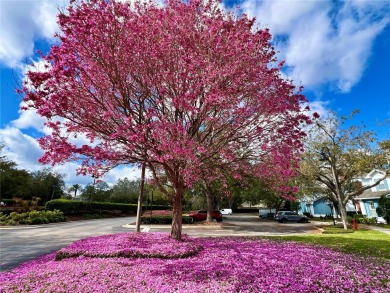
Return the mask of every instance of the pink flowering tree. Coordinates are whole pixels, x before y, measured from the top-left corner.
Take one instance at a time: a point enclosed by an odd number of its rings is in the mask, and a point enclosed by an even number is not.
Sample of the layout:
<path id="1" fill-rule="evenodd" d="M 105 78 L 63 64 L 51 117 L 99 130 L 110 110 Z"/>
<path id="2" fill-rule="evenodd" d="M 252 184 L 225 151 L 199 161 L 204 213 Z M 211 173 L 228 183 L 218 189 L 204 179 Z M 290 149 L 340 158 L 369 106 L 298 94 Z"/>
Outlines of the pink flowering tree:
<path id="1" fill-rule="evenodd" d="M 236 17 L 219 9 L 217 0 L 166 1 L 164 6 L 138 0 L 131 4 L 107 0 L 88 0 L 76 4 L 72 1 L 67 10 L 58 16 L 60 31 L 57 36 L 59 41 L 44 58 L 48 64 L 44 71 L 31 70 L 28 74 L 28 83 L 22 90 L 27 109 L 36 109 L 39 114 L 47 119 L 46 125 L 52 132 L 38 140 L 45 153 L 40 161 L 44 163 L 59 164 L 73 160 L 81 161 L 80 174 L 92 174 L 100 169 L 126 164 L 145 165 L 162 191 L 170 196 L 173 208 L 172 238 L 180 239 L 182 230 L 182 192 L 203 178 L 201 174 L 209 174 L 208 182 L 219 178 L 218 170 L 225 168 L 239 180 L 241 173 L 249 173 L 258 177 L 277 177 L 278 186 L 283 189 L 289 177 L 293 175 L 302 146 L 301 140 L 304 134 L 299 126 L 310 121 L 301 109 L 306 100 L 294 86 L 280 76 L 280 64 L 275 66 L 275 51 L 269 43 L 271 36 L 267 29 L 255 29 L 253 21 L 244 16 Z M 73 136 L 84 135 L 90 141 L 82 146 L 72 143 Z M 167 181 L 173 188 L 166 189 Z"/>

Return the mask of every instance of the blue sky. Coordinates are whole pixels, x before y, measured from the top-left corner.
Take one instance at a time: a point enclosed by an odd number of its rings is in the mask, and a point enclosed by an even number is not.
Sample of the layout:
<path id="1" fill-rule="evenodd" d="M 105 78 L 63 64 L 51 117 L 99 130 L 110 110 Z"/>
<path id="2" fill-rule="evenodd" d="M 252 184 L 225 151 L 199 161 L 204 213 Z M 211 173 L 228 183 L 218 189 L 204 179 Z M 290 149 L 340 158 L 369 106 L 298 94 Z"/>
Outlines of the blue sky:
<path id="1" fill-rule="evenodd" d="M 312 109 L 325 116 L 331 109 L 341 115 L 347 115 L 354 109 L 360 109 L 360 114 L 355 118 L 354 123 L 363 122 L 370 129 L 375 131 L 381 139 L 389 139 L 389 126 L 379 126 L 390 119 L 390 0 L 351 0 L 347 1 L 315 0 L 224 0 L 222 5 L 228 9 L 240 5 L 235 10 L 256 17 L 259 27 L 268 27 L 273 36 L 273 43 L 278 53 L 279 60 L 286 60 L 284 74 L 298 85 L 302 84 L 305 88 L 304 92 L 310 102 Z M 34 112 L 19 112 L 20 100 L 13 90 L 21 81 L 28 64 L 32 62 L 39 62 L 39 57 L 33 52 L 38 49 L 46 52 L 54 41 L 53 35 L 58 29 L 56 25 L 56 15 L 59 8 L 66 6 L 67 0 L 0 0 L 0 93 L 1 101 L 0 140 L 5 143 L 4 154 L 17 163 L 18 167 L 33 171 L 44 168 L 36 162 L 42 153 L 35 140 L 45 131 L 41 120 Z M 87 177 L 79 177 L 75 175 L 76 163 L 71 163 L 55 167 L 56 171 L 66 175 L 65 180 L 67 184 L 86 184 L 92 180 Z M 130 166 L 110 171 L 104 180 L 114 184 L 118 178 L 138 176 L 139 172 Z"/>

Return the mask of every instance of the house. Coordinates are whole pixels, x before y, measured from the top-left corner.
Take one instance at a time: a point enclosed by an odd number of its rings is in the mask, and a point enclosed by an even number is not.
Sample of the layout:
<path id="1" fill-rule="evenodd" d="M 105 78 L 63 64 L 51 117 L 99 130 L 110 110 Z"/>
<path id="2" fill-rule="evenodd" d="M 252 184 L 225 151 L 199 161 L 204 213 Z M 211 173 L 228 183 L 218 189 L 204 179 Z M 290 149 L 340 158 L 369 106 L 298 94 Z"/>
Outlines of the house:
<path id="1" fill-rule="evenodd" d="M 362 194 L 354 198 L 356 205 L 358 209 L 361 213 L 369 218 L 373 218 L 373 217 L 377 218 L 378 222 L 385 222 L 383 218 L 378 217 L 376 210 L 378 206 L 378 202 L 380 197 L 384 195 L 390 198 L 390 177 L 384 179 L 380 184 L 367 190 Z M 363 186 L 367 186 L 376 182 L 384 176 L 384 172 L 379 170 L 373 170 L 365 176 L 359 180 Z"/>
<path id="2" fill-rule="evenodd" d="M 300 212 L 301 212 L 305 214 L 307 213 L 314 217 L 320 217 L 333 216 L 334 218 L 338 218 L 337 213 L 335 208 L 333 205 L 326 197 L 322 196 L 317 196 L 319 197 L 308 198 L 302 199 L 300 202 Z M 352 202 L 348 202 L 346 206 L 347 213 L 348 212 L 356 212 L 356 210 Z"/>

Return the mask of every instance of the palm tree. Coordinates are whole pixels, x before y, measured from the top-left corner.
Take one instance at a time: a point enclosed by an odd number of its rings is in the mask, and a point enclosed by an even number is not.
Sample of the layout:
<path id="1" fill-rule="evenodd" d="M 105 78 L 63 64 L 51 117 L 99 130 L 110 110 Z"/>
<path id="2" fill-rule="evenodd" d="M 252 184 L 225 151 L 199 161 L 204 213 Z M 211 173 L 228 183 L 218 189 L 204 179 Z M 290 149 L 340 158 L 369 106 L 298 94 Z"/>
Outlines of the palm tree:
<path id="1" fill-rule="evenodd" d="M 69 188 L 69 192 L 74 192 L 74 199 L 76 196 L 77 192 L 81 187 L 82 186 L 78 184 L 74 184 Z"/>

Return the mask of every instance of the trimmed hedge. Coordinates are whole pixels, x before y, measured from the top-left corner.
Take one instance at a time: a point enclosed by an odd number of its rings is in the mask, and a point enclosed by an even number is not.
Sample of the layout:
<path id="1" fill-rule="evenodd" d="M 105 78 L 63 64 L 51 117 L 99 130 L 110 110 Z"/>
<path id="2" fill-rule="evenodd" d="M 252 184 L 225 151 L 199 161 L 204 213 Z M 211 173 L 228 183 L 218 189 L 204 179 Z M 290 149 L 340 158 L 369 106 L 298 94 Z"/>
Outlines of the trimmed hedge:
<path id="1" fill-rule="evenodd" d="M 12 206 L 16 204 L 16 201 L 13 199 L 1 199 L 0 201 L 4 203 L 5 204 L 7 205 L 5 206 Z"/>
<path id="2" fill-rule="evenodd" d="M 172 224 L 172 216 L 148 216 L 146 217 L 141 217 L 141 224 Z M 188 224 L 193 223 L 193 218 L 188 216 L 182 216 L 183 225 L 184 224 Z"/>
<path id="3" fill-rule="evenodd" d="M 354 218 L 357 224 L 375 225 L 376 223 L 376 218 L 367 218 L 366 216 L 362 215 L 355 215 L 352 217 L 348 216 L 347 219 L 348 222 L 351 223 Z"/>
<path id="4" fill-rule="evenodd" d="M 75 201 L 63 199 L 57 199 L 46 202 L 46 210 L 60 210 L 66 215 L 94 214 L 95 213 L 111 213 L 119 211 L 125 214 L 132 214 L 137 212 L 137 204 L 123 204 L 119 203 L 99 202 L 95 202 Z M 153 206 L 153 209 L 157 210 L 162 209 L 167 209 L 167 206 Z M 147 207 L 143 207 L 144 211 Z"/>

